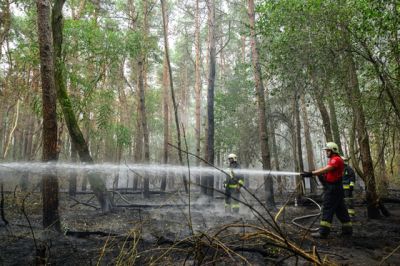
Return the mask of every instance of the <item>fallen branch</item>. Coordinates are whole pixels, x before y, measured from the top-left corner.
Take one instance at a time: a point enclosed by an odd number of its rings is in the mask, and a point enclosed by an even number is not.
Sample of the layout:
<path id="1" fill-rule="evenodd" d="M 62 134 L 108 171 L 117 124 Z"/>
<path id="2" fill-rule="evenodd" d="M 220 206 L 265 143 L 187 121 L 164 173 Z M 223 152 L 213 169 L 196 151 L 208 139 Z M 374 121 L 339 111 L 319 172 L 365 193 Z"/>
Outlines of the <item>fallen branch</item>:
<path id="1" fill-rule="evenodd" d="M 381 265 L 390 257 L 398 251 L 396 250 L 399 250 L 400 249 L 400 245 L 398 246 L 389 254 L 382 259 L 379 265 Z"/>
<path id="2" fill-rule="evenodd" d="M 134 204 L 131 202 L 127 199 L 119 192 L 115 190 L 112 190 L 112 192 L 118 194 L 122 200 L 128 204 Z"/>
<path id="3" fill-rule="evenodd" d="M 137 208 L 153 208 L 178 207 L 185 207 L 189 205 L 187 204 L 130 204 L 126 205 L 117 205 L 114 207 L 118 207 L 125 208 L 123 207 L 130 208 L 130 207 Z"/>
<path id="4" fill-rule="evenodd" d="M 121 237 L 121 235 L 110 233 L 105 232 L 101 231 L 73 231 L 67 230 L 64 235 L 71 236 L 79 238 L 84 238 L 92 235 L 105 236 L 109 237 L 110 236 Z"/>
<path id="5" fill-rule="evenodd" d="M 94 193 L 92 197 L 91 197 L 86 201 L 87 203 L 91 201 L 95 196 Z M 72 208 L 78 205 L 79 204 L 81 203 L 79 202 L 78 202 L 74 204 L 69 207 Z"/>
<path id="6" fill-rule="evenodd" d="M 100 209 L 100 208 L 92 204 L 85 202 L 80 201 L 75 198 L 70 196 L 69 198 L 76 202 L 76 203 L 81 204 L 86 206 L 91 207 L 97 210 Z M 71 206 L 69 207 L 72 207 L 72 204 Z M 77 206 L 75 205 L 73 205 L 73 206 Z"/>

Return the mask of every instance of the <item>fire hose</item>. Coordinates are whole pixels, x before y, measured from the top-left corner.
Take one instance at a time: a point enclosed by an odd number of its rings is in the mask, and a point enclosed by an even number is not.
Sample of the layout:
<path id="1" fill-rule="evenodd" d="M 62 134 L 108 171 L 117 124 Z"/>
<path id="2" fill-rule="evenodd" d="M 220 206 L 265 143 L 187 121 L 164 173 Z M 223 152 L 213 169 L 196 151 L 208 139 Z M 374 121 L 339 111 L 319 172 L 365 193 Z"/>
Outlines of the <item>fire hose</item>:
<path id="1" fill-rule="evenodd" d="M 322 209 L 320 205 L 314 200 L 310 198 L 306 197 L 304 198 L 307 199 L 311 201 L 313 203 L 319 208 L 319 212 L 302 216 L 300 216 L 293 218 L 291 222 L 295 225 L 305 230 L 312 231 L 314 232 L 319 230 L 319 228 L 313 228 L 305 226 L 299 223 L 298 222 L 298 221 L 311 218 L 320 216 Z M 313 225 L 315 221 L 311 224 L 311 226 Z"/>

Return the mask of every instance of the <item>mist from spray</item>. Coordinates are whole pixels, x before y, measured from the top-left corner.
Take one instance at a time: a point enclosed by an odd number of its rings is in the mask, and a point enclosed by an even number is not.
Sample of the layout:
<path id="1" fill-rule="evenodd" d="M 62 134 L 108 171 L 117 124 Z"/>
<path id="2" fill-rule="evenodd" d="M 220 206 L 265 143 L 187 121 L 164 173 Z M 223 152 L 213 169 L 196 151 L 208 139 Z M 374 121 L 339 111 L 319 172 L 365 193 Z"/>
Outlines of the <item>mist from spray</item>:
<path id="1" fill-rule="evenodd" d="M 239 216 L 225 213 L 224 198 L 222 182 L 225 178 L 224 173 L 225 169 L 220 170 L 212 167 L 195 167 L 190 166 L 190 174 L 193 176 L 198 175 L 203 176 L 212 175 L 217 177 L 219 181 L 219 187 L 215 187 L 215 197 L 212 199 L 198 193 L 192 195 L 192 200 L 189 205 L 188 199 L 186 195 L 181 195 L 179 191 L 166 197 L 147 199 L 139 197 L 129 198 L 134 203 L 138 204 L 160 206 L 160 209 L 152 209 L 151 213 L 152 217 L 163 219 L 168 219 L 164 216 L 171 213 L 182 221 L 184 218 L 184 210 L 190 205 L 192 206 L 193 224 L 197 229 L 202 230 L 218 225 L 228 220 L 247 219 L 253 219 L 254 213 L 249 208 L 241 207 Z M 173 177 L 187 175 L 189 170 L 187 165 L 185 166 L 162 164 L 119 164 L 107 163 L 95 164 L 52 162 L 10 162 L 6 163 L 0 163 L 0 181 L 16 181 L 15 176 L 16 173 L 28 173 L 33 176 L 37 175 L 40 179 L 40 175 L 51 174 L 57 175 L 61 178 L 68 178 L 68 174 L 78 172 L 83 175 L 93 173 L 97 173 L 107 180 L 108 187 L 112 186 L 114 174 L 123 171 L 150 177 L 150 179 L 158 176 Z M 256 193 L 263 183 L 263 176 L 269 175 L 274 177 L 278 176 L 293 177 L 300 175 L 296 172 L 284 171 L 276 171 L 253 169 L 235 169 L 234 172 L 249 176 Z M 255 208 L 262 209 L 252 198 L 245 190 L 241 190 L 241 197 L 244 202 L 248 201 Z M 181 207 L 162 208 L 163 204 L 176 204 Z M 191 182 L 193 186 L 198 188 L 195 183 Z M 121 178 L 120 185 L 124 185 Z"/>
<path id="2" fill-rule="evenodd" d="M 11 162 L 9 163 L 0 163 L 0 179 L 1 177 L 1 173 L 20 172 L 28 172 L 32 174 L 52 174 L 59 173 L 66 174 L 78 171 L 90 173 L 98 173 L 111 174 L 125 169 L 137 174 L 150 174 L 150 175 L 166 173 L 178 175 L 188 174 L 188 166 L 181 166 L 165 164 L 115 164 L 111 163 L 91 164 L 77 164 L 73 163 L 51 162 L 46 163 L 42 162 Z M 235 169 L 235 173 L 244 175 L 257 176 L 269 175 L 274 176 L 296 176 L 300 174 L 297 172 L 248 169 Z M 225 174 L 222 171 L 211 167 L 190 167 L 191 174 L 196 175 L 212 175 Z"/>

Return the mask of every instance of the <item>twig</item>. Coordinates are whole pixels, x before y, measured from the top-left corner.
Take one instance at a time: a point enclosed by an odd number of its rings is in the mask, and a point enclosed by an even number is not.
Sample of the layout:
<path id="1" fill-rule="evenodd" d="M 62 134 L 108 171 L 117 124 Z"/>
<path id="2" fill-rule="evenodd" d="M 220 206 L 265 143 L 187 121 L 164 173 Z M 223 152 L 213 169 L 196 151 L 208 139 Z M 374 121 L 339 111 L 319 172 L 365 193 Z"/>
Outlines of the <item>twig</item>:
<path id="1" fill-rule="evenodd" d="M 145 178 L 143 176 L 136 171 L 130 168 L 128 164 L 127 164 L 125 160 L 125 165 L 128 169 L 129 170 L 133 173 L 137 175 L 141 178 Z"/>
<path id="2" fill-rule="evenodd" d="M 40 181 L 33 189 L 26 194 L 22 201 L 22 203 L 21 210 L 29 225 L 30 230 L 33 238 L 35 249 L 37 252 L 38 248 L 35 235 L 33 229 L 33 228 L 28 216 L 25 211 L 25 200 L 29 197 L 32 192 L 32 191 L 36 190 L 36 189 L 41 183 Z"/>
<path id="3" fill-rule="evenodd" d="M 187 165 L 188 171 L 188 180 L 189 178 L 188 187 L 188 212 L 189 218 L 188 216 L 189 222 L 189 228 L 193 236 L 194 232 L 192 223 L 191 210 L 191 185 L 190 187 L 191 182 L 191 178 L 190 165 L 189 157 L 187 153 L 186 154 Z M 188 146 L 186 136 L 184 125 L 182 123 L 182 128 L 185 146 L 186 150 L 188 150 Z"/>
<path id="4" fill-rule="evenodd" d="M 110 235 L 108 235 L 107 239 L 101 250 L 101 252 L 98 260 L 96 264 L 96 266 L 99 266 L 104 255 L 106 250 L 107 245 L 110 239 Z"/>

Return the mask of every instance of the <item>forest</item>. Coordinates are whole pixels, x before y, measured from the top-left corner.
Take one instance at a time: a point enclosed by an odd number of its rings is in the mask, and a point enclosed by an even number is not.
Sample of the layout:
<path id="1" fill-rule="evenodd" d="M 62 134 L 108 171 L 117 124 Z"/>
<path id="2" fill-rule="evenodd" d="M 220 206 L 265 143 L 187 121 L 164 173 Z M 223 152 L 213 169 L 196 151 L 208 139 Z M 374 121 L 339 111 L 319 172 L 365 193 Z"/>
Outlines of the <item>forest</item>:
<path id="1" fill-rule="evenodd" d="M 0 265 L 356 265 L 399 265 L 400 258 L 400 0 L 0 0 Z M 337 155 L 355 172 L 355 180 L 351 182 L 351 196 L 336 196 L 347 205 L 346 215 L 351 217 L 352 236 L 343 236 L 344 224 L 339 212 L 329 224 L 330 236 L 324 240 L 311 236 L 324 226 L 324 213 L 328 207 L 326 184 L 316 172 L 330 164 L 329 143 L 337 145 Z M 340 194 L 348 189 L 340 178 Z M 239 169 L 231 168 L 234 161 Z"/>

